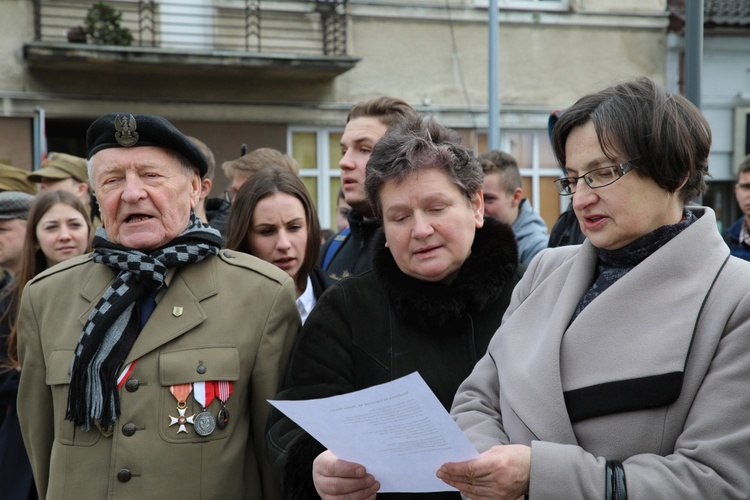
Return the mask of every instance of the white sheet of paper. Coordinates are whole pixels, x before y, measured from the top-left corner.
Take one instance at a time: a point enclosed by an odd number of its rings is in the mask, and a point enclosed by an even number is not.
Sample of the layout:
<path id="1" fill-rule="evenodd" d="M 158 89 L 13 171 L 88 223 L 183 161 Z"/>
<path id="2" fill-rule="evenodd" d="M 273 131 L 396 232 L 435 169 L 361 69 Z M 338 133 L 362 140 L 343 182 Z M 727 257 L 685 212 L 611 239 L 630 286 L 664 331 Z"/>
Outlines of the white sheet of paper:
<path id="1" fill-rule="evenodd" d="M 430 492 L 455 490 L 436 477 L 436 472 L 443 463 L 462 461 L 477 458 L 479 454 L 417 372 L 393 381 L 351 393 L 327 398 L 301 401 L 274 400 L 269 402 L 286 415 L 341 459 L 361 464 L 381 483 L 380 492 Z"/>

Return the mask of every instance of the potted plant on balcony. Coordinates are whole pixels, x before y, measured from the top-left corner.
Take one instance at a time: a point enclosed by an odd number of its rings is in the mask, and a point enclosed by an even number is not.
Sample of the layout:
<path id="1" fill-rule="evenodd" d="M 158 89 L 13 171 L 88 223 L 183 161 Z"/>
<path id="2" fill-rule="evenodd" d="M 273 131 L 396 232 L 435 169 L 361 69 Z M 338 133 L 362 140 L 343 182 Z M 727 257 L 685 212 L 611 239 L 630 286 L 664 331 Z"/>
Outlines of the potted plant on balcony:
<path id="1" fill-rule="evenodd" d="M 122 12 L 118 11 L 109 5 L 105 4 L 102 0 L 97 3 L 92 5 L 88 11 L 85 20 L 85 24 L 83 29 L 88 38 L 90 43 L 101 45 L 129 46 L 133 40 L 133 36 L 128 28 L 121 26 Z"/>

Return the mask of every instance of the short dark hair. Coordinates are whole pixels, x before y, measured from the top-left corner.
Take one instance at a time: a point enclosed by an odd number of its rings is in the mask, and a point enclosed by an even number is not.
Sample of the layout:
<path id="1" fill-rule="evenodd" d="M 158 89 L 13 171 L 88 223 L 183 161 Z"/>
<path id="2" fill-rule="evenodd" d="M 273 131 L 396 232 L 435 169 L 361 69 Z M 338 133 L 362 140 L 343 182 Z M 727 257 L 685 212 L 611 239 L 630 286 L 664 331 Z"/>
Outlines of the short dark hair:
<path id="1" fill-rule="evenodd" d="M 393 129 L 384 135 L 374 147 L 366 169 L 365 190 L 375 216 L 382 220 L 382 210 L 380 202 L 380 192 L 384 184 L 389 181 L 401 182 L 412 173 L 431 168 L 443 171 L 469 200 L 482 188 L 483 173 L 480 165 L 472 150 L 462 145 L 459 134 L 437 123 L 432 117 L 417 117 Z"/>
<path id="2" fill-rule="evenodd" d="M 295 280 L 295 284 L 298 290 L 304 290 L 308 278 L 318 259 L 321 245 L 321 231 L 316 209 L 307 189 L 299 177 L 285 166 L 273 165 L 257 170 L 240 188 L 231 207 L 229 219 L 227 225 L 227 239 L 226 248 L 251 254 L 247 239 L 255 208 L 261 200 L 277 192 L 288 194 L 300 200 L 304 208 L 308 230 L 308 235 L 304 259 Z"/>
<path id="3" fill-rule="evenodd" d="M 553 129 L 553 149 L 559 165 L 564 168 L 566 164 L 565 144 L 572 130 L 591 122 L 594 126 L 602 151 L 611 160 L 629 161 L 637 167 L 636 171 L 639 175 L 653 179 L 659 186 L 671 193 L 675 193 L 684 181 L 681 197 L 686 202 L 705 192 L 707 188 L 705 178 L 708 174 L 708 158 L 712 137 L 710 125 L 699 109 L 683 96 L 673 93 L 645 76 L 637 79 L 612 86 L 600 91 L 583 97 L 561 115 Z"/>
<path id="4" fill-rule="evenodd" d="M 747 155 L 739 165 L 738 168 L 738 176 L 742 173 L 750 173 L 750 155 Z"/>
<path id="5" fill-rule="evenodd" d="M 207 179 L 212 180 L 214 179 L 216 163 L 214 154 L 213 153 L 206 143 L 195 137 L 191 136 L 186 136 L 203 154 L 205 156 L 207 164 L 207 169 L 206 173 L 202 177 L 202 179 Z"/>
<path id="6" fill-rule="evenodd" d="M 499 173 L 502 185 L 504 190 L 509 193 L 513 193 L 517 189 L 523 187 L 522 180 L 516 159 L 510 154 L 506 152 L 498 150 L 492 150 L 482 154 L 478 158 L 482 167 L 484 174 Z"/>
<path id="7" fill-rule="evenodd" d="M 347 117 L 346 123 L 353 119 L 361 117 L 371 117 L 376 118 L 384 124 L 389 130 L 403 122 L 415 119 L 418 115 L 415 109 L 403 100 L 387 96 L 383 96 L 358 103 L 352 106 Z"/>

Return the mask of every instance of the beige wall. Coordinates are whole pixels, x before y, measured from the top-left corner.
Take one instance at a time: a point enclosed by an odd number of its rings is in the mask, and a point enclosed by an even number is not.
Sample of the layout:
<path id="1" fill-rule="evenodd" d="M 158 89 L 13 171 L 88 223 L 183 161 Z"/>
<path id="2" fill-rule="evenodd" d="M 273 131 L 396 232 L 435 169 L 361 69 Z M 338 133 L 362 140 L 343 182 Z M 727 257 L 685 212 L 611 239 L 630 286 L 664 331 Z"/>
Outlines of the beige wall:
<path id="1" fill-rule="evenodd" d="M 488 39 L 487 10 L 480 0 L 449 0 L 450 7 L 434 0 L 413 0 L 404 4 L 360 1 L 349 4 L 348 56 L 362 58 L 353 69 L 329 80 L 307 79 L 299 74 L 294 80 L 258 76 L 257 70 L 238 70 L 220 77 L 212 70 L 191 67 L 155 72 L 127 65 L 108 66 L 91 63 L 69 70 L 28 70 L 23 59 L 23 45 L 34 38 L 31 0 L 0 0 L 0 156 L 28 169 L 31 162 L 31 117 L 35 106 L 43 107 L 49 119 L 89 121 L 104 113 L 121 111 L 164 115 L 187 133 L 205 141 L 217 156 L 217 163 L 238 157 L 240 144 L 246 142 L 250 150 L 263 145 L 285 150 L 287 126 L 342 127 L 351 104 L 380 95 L 394 95 L 435 116 L 446 126 L 462 129 L 472 145 L 477 131 L 484 133 L 487 126 L 488 80 Z M 666 56 L 666 0 L 571 0 L 569 11 L 500 10 L 499 55 L 500 126 L 504 129 L 545 130 L 549 111 L 570 106 L 578 97 L 619 80 L 645 75 L 664 83 Z M 212 196 L 218 196 L 227 184 L 219 166 Z M 558 208 L 556 195 L 552 192 L 547 202 L 552 214 Z"/>
<path id="2" fill-rule="evenodd" d="M 4 118 L 0 117 L 0 162 L 6 163 L 21 169 L 31 170 L 32 158 L 32 118 Z"/>

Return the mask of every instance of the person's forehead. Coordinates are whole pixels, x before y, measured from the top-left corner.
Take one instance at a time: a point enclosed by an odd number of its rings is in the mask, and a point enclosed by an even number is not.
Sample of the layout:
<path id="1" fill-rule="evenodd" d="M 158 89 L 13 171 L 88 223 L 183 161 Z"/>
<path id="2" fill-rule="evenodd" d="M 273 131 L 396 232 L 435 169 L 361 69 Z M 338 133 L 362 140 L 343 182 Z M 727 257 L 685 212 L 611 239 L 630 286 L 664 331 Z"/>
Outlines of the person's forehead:
<path id="1" fill-rule="evenodd" d="M 750 172 L 742 172 L 739 174 L 738 183 L 741 184 L 745 184 L 750 183 Z"/>
<path id="2" fill-rule="evenodd" d="M 99 151 L 91 158 L 92 168 L 94 173 L 102 171 L 130 168 L 157 166 L 161 168 L 171 168 L 169 167 L 181 168 L 180 162 L 175 155 L 162 147 L 149 147 L 125 148 L 110 148 Z"/>
<path id="3" fill-rule="evenodd" d="M 342 139 L 342 143 L 352 143 L 368 141 L 377 142 L 387 131 L 387 126 L 381 122 L 378 118 L 364 116 L 352 119 L 347 124 Z"/>
<path id="4" fill-rule="evenodd" d="M 499 185 L 503 177 L 502 171 L 494 170 L 496 171 L 491 171 L 484 174 L 483 183 L 491 185 Z"/>
<path id="5" fill-rule="evenodd" d="M 16 218 L 11 218 L 9 219 L 0 219 L 0 227 L 9 228 L 13 228 L 22 227 L 26 221 L 22 219 Z"/>

